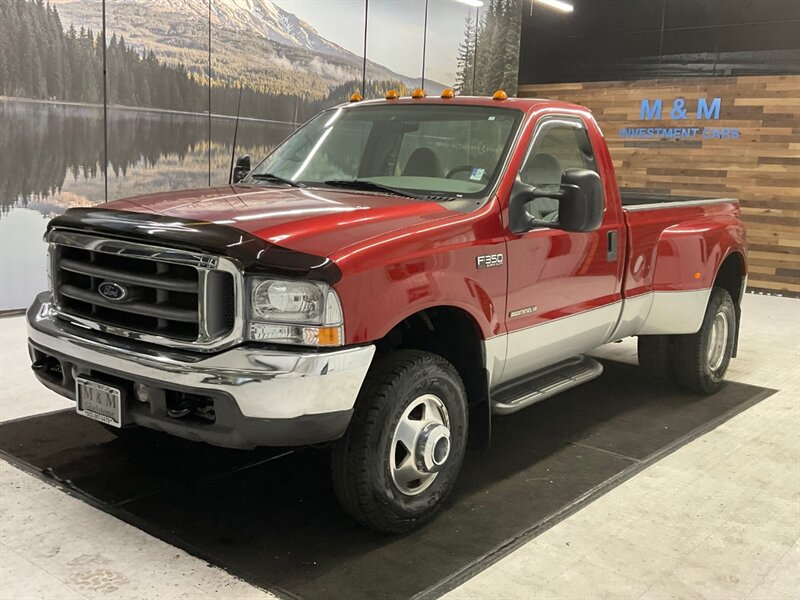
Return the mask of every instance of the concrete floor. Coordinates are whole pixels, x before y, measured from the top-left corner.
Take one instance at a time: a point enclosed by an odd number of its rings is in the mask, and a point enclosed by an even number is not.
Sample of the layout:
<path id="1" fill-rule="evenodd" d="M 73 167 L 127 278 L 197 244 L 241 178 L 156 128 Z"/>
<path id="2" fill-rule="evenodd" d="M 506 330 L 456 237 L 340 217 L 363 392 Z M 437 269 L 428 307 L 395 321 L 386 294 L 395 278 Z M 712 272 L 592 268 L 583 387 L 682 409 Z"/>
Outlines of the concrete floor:
<path id="1" fill-rule="evenodd" d="M 732 380 L 779 389 L 778 393 L 675 452 L 522 547 L 446 596 L 449 600 L 479 598 L 615 598 L 743 598 L 781 600 L 800 599 L 800 301 L 748 294 L 744 301 L 744 319 L 739 358 L 733 361 L 728 377 Z M 0 461 L 0 598 L 272 598 L 267 594 Z M 29 372 L 23 318 L 0 319 L 0 420 L 8 420 L 74 406 L 40 386 Z M 598 349 L 597 355 L 635 363 L 634 340 Z"/>

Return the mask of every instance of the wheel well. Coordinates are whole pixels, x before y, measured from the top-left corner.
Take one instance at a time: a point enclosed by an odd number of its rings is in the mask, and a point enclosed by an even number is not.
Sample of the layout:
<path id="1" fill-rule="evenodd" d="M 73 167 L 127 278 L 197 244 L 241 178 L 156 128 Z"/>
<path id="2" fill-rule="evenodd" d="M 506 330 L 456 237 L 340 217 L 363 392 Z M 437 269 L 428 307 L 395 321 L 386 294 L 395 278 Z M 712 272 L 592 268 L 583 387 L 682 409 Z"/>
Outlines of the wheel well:
<path id="1" fill-rule="evenodd" d="M 736 326 L 734 346 L 732 356 L 736 357 L 738 353 L 738 347 L 741 317 L 741 299 L 744 291 L 743 287 L 744 283 L 744 258 L 739 252 L 735 252 L 726 257 L 718 271 L 714 283 L 714 287 L 720 287 L 728 291 L 734 304 L 734 308 L 736 317 Z"/>
<path id="2" fill-rule="evenodd" d="M 414 314 L 402 321 L 376 344 L 378 354 L 386 353 L 399 349 L 416 349 L 430 352 L 445 358 L 456 368 L 465 386 L 469 407 L 469 446 L 474 447 L 485 447 L 490 440 L 491 420 L 488 392 L 488 376 L 485 366 L 484 351 L 479 326 L 468 313 L 455 307 L 435 307 Z"/>
<path id="3" fill-rule="evenodd" d="M 728 256 L 718 270 L 713 286 L 718 287 L 722 287 L 728 291 L 735 305 L 739 306 L 743 289 L 744 261 L 742 256 L 739 252 L 734 252 Z"/>

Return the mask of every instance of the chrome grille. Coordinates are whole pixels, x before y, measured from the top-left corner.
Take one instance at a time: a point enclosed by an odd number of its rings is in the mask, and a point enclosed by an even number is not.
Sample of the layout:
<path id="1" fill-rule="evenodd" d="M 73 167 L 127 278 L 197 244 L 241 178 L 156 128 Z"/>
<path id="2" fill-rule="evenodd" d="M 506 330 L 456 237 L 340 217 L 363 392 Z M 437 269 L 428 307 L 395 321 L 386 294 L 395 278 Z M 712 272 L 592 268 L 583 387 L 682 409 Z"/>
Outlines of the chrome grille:
<path id="1" fill-rule="evenodd" d="M 203 254 L 97 237 L 76 232 L 55 230 L 47 234 L 50 245 L 51 282 L 56 309 L 60 314 L 109 333 L 175 346 L 191 346 L 200 349 L 213 349 L 240 338 L 241 316 L 236 300 L 241 294 L 240 278 L 234 264 L 228 259 Z"/>

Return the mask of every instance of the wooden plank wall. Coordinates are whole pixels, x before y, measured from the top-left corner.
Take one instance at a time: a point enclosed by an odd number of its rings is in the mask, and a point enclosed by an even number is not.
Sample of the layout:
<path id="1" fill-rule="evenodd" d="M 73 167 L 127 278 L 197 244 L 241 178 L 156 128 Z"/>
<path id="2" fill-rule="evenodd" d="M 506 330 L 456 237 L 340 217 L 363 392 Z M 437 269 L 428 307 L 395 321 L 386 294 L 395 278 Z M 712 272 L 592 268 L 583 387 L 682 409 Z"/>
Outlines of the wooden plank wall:
<path id="1" fill-rule="evenodd" d="M 797 297 L 800 292 L 800 76 L 752 76 L 723 78 L 694 78 L 588 83 L 520 85 L 519 96 L 560 99 L 588 106 L 593 112 L 607 139 L 621 186 L 689 196 L 735 197 L 740 200 L 744 219 L 748 227 L 749 288 Z M 627 127 L 716 127 L 739 128 L 742 138 L 735 140 L 664 140 L 623 140 L 619 130 Z M 697 99 L 721 97 L 720 120 L 697 120 Z M 663 98 L 662 121 L 640 120 L 641 100 Z M 674 98 L 685 98 L 688 118 L 676 121 L 669 118 Z"/>

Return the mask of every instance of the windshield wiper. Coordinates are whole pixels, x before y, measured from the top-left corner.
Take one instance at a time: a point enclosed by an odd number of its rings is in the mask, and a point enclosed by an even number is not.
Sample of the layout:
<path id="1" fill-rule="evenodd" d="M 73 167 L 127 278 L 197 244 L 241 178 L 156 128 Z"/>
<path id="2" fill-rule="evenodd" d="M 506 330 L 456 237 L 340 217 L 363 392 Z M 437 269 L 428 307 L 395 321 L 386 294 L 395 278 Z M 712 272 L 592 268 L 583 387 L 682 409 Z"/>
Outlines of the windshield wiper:
<path id="1" fill-rule="evenodd" d="M 354 179 L 352 180 L 329 180 L 322 182 L 326 185 L 333 187 L 349 188 L 355 190 L 372 191 L 383 192 L 410 198 L 418 199 L 422 199 L 422 196 L 414 194 L 367 180 Z"/>
<path id="2" fill-rule="evenodd" d="M 269 181 L 270 182 L 280 183 L 294 187 L 305 187 L 302 183 L 298 182 L 270 173 L 255 173 L 250 175 L 250 178 L 257 180 Z"/>

